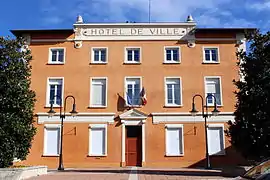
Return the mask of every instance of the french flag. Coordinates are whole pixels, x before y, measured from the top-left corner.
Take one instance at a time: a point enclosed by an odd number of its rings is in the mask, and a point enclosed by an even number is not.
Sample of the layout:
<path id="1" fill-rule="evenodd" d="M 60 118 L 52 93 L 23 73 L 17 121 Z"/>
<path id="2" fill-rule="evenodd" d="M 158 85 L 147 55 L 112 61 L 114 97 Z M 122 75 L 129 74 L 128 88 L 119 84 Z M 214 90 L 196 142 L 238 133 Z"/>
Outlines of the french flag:
<path id="1" fill-rule="evenodd" d="M 147 101 L 146 94 L 144 87 L 143 87 L 140 94 L 141 98 L 141 101 L 142 105 L 146 105 Z"/>

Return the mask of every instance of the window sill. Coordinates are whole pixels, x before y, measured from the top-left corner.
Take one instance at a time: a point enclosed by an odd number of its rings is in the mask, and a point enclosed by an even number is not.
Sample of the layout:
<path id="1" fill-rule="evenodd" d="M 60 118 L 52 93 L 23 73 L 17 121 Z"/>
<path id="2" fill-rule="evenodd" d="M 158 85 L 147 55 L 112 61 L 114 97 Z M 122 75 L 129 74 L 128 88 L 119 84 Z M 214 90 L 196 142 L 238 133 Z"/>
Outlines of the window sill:
<path id="1" fill-rule="evenodd" d="M 125 62 L 122 64 L 127 65 L 141 65 L 141 62 Z"/>
<path id="2" fill-rule="evenodd" d="M 48 62 L 47 65 L 64 65 L 66 63 L 58 62 L 54 63 L 52 62 Z"/>
<path id="3" fill-rule="evenodd" d="M 125 105 L 125 107 L 130 108 L 141 108 L 143 106 L 141 105 Z"/>
<path id="4" fill-rule="evenodd" d="M 88 109 L 103 109 L 107 108 L 107 106 L 88 106 Z"/>
<path id="5" fill-rule="evenodd" d="M 207 104 L 207 107 L 215 107 L 214 104 Z M 217 107 L 223 107 L 223 105 L 217 105 Z"/>
<path id="6" fill-rule="evenodd" d="M 60 105 L 53 105 L 53 108 L 60 108 Z M 44 108 L 50 108 L 52 106 L 50 105 L 45 105 Z"/>
<path id="7" fill-rule="evenodd" d="M 226 153 L 225 152 L 221 152 L 219 153 L 213 154 L 209 154 L 209 156 L 226 156 Z"/>
<path id="8" fill-rule="evenodd" d="M 101 157 L 107 157 L 107 154 L 103 155 L 89 155 L 88 153 L 87 157 L 98 157 L 96 158 Z"/>
<path id="9" fill-rule="evenodd" d="M 173 155 L 167 155 L 166 153 L 165 157 L 183 157 L 184 155 L 185 154 Z"/>
<path id="10" fill-rule="evenodd" d="M 163 62 L 163 64 L 180 64 L 182 62 Z"/>
<path id="11" fill-rule="evenodd" d="M 91 62 L 90 65 L 105 65 L 109 63 L 106 62 Z"/>
<path id="12" fill-rule="evenodd" d="M 203 61 L 202 64 L 220 64 L 220 62 L 213 62 Z"/>
<path id="13" fill-rule="evenodd" d="M 59 155 L 49 155 L 43 154 L 42 157 L 59 157 L 61 155 L 57 154 Z"/>
<path id="14" fill-rule="evenodd" d="M 183 105 L 164 105 L 164 108 L 176 108 L 183 107 Z"/>

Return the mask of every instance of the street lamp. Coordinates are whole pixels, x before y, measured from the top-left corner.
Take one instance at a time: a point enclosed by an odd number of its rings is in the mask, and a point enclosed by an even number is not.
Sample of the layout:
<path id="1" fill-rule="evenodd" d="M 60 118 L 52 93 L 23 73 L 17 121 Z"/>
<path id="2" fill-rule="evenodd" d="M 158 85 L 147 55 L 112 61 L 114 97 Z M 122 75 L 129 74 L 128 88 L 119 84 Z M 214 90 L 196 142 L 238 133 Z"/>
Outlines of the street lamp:
<path id="1" fill-rule="evenodd" d="M 76 110 L 75 97 L 71 95 L 66 96 L 64 100 L 64 111 L 62 114 L 62 97 L 57 95 L 53 96 L 56 97 L 60 99 L 60 111 L 61 125 L 61 129 L 60 144 L 59 161 L 58 171 L 59 170 L 64 170 L 63 161 L 63 155 L 62 151 L 63 145 L 63 122 L 65 118 L 66 106 L 66 102 L 68 98 L 72 98 L 73 100 L 73 105 L 71 113 L 71 116 L 76 116 L 78 112 Z M 51 103 L 50 110 L 48 112 L 49 117 L 51 117 L 56 113 L 53 109 L 53 103 Z"/>
<path id="2" fill-rule="evenodd" d="M 202 117 L 204 118 L 205 124 L 204 122 L 205 129 L 205 133 L 206 151 L 206 168 L 209 169 L 211 168 L 209 155 L 208 148 L 208 141 L 207 124 L 207 119 L 210 115 L 208 113 L 208 109 L 207 100 L 209 97 L 213 97 L 214 99 L 214 108 L 212 112 L 212 115 L 216 116 L 218 115 L 220 111 L 217 109 L 216 98 L 214 95 L 210 94 L 207 95 L 206 100 L 206 104 L 204 107 L 204 100 L 202 96 L 198 94 L 197 94 L 193 96 L 192 101 L 192 110 L 190 112 L 194 117 L 198 112 L 195 107 L 195 103 L 194 101 L 196 97 L 200 97 L 202 101 Z"/>

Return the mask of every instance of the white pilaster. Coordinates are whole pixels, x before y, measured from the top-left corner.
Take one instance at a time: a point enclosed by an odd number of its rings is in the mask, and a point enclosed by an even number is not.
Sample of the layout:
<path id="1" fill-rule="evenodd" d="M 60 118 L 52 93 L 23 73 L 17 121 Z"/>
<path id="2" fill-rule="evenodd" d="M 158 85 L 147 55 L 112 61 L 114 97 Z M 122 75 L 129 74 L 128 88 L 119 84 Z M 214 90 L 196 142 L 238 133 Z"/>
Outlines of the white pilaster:
<path id="1" fill-rule="evenodd" d="M 145 161 L 145 123 L 142 123 L 142 163 L 146 162 Z"/>
<path id="2" fill-rule="evenodd" d="M 122 163 L 125 163 L 125 145 L 126 147 L 125 142 L 125 137 L 126 139 L 125 130 L 125 123 L 122 123 Z"/>

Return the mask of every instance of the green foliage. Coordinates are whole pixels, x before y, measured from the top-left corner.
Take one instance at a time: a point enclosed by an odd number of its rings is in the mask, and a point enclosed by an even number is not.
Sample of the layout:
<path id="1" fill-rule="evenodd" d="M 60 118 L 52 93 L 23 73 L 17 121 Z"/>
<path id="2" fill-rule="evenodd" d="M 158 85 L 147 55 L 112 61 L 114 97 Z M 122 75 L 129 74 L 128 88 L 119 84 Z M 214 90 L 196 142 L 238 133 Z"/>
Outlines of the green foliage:
<path id="1" fill-rule="evenodd" d="M 24 160 L 29 152 L 29 148 L 31 147 L 31 142 L 36 130 L 33 124 L 33 114 L 35 99 L 35 93 L 30 90 L 30 81 L 31 69 L 29 62 L 31 59 L 31 54 L 29 50 L 22 50 L 25 44 L 22 38 L 13 39 L 6 37 L 0 37 L 0 167 L 7 167 L 11 165 L 14 158 Z"/>
<path id="2" fill-rule="evenodd" d="M 236 109 L 234 114 L 235 116 L 235 122 L 229 122 L 230 127 L 226 134 L 231 138 L 231 144 L 247 158 L 253 160 L 261 160 L 259 159 L 270 157 L 270 32 L 262 34 L 258 31 L 248 36 L 250 44 L 250 52 L 247 53 L 243 52 L 238 52 L 239 62 L 238 64 L 244 79 L 243 81 L 234 81 L 234 82 L 238 89 L 235 93 L 237 98 Z"/>

